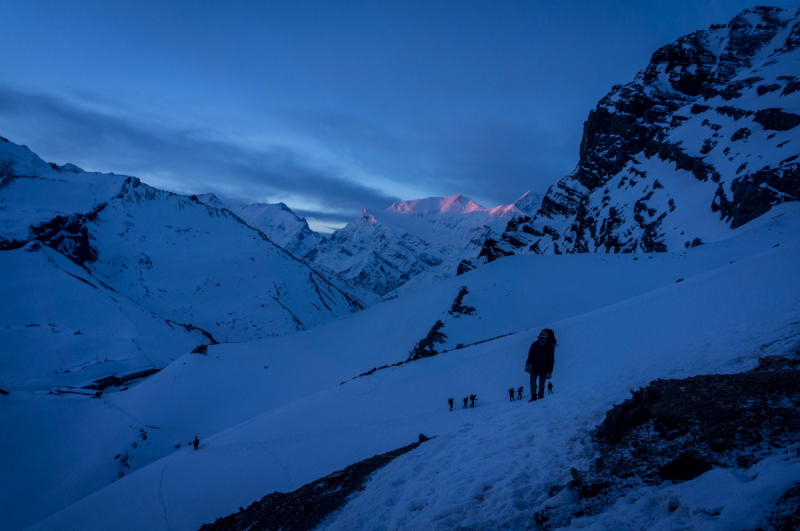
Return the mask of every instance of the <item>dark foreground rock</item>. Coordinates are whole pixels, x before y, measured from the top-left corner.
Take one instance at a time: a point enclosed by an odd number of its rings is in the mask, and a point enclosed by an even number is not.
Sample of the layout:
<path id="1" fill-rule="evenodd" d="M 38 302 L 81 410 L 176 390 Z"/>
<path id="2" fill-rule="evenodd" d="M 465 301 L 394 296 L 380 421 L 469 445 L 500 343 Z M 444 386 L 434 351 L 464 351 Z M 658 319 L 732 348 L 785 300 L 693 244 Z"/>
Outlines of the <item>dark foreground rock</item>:
<path id="1" fill-rule="evenodd" d="M 553 488 L 550 494 L 563 496 L 570 490 L 572 502 L 537 514 L 537 522 L 544 530 L 565 526 L 575 517 L 600 514 L 631 490 L 668 481 L 679 482 L 691 480 L 714 468 L 747 468 L 780 450 L 800 443 L 800 353 L 791 358 L 773 356 L 761 359 L 757 369 L 738 374 L 698 376 L 676 380 L 656 380 L 646 387 L 632 392 L 632 397 L 611 409 L 594 435 L 600 455 L 588 471 L 582 472 L 572 469 L 572 481 L 566 486 Z M 800 529 L 800 486 L 788 491 L 775 501 L 768 530 Z"/>
<path id="2" fill-rule="evenodd" d="M 271 530 L 294 531 L 304 531 L 314 529 L 328 516 L 345 505 L 351 495 L 363 489 L 368 479 L 372 474 L 398 457 L 413 450 L 429 439 L 420 433 L 419 442 L 361 461 L 306 485 L 290 493 L 275 492 L 253 503 L 248 507 L 228 516 L 218 519 L 212 524 L 202 525 L 200 531 L 267 531 Z"/>

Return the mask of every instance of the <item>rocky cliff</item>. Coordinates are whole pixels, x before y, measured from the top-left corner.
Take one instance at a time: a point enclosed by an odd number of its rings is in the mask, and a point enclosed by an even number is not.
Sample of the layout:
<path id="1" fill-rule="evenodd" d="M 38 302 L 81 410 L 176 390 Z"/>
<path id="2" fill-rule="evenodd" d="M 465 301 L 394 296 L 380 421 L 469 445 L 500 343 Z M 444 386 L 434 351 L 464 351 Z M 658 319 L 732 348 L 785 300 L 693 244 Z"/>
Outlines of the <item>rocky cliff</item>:
<path id="1" fill-rule="evenodd" d="M 613 87 L 586 119 L 576 169 L 550 188 L 536 214 L 512 220 L 500 238 L 486 241 L 478 260 L 462 263 L 461 272 L 505 255 L 527 252 L 546 254 L 593 252 L 657 252 L 684 248 L 726 237 L 732 230 L 752 220 L 778 204 L 800 198 L 800 79 L 797 66 L 800 58 L 800 8 L 757 7 L 745 10 L 726 24 L 718 24 L 683 37 L 655 52 L 649 64 L 628 84 Z"/>

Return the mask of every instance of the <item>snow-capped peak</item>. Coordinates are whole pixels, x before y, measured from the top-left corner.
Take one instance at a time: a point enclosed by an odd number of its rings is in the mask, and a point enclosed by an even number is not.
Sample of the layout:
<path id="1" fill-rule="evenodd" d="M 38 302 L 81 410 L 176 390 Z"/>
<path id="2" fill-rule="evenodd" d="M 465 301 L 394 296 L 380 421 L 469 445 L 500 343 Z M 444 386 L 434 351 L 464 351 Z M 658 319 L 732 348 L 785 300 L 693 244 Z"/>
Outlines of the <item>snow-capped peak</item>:
<path id="1" fill-rule="evenodd" d="M 430 213 L 444 213 L 459 214 L 480 211 L 484 212 L 490 210 L 472 201 L 473 200 L 461 194 L 455 194 L 448 197 L 432 197 L 395 203 L 386 209 L 386 212 L 427 214 Z"/>
<path id="2" fill-rule="evenodd" d="M 373 225 L 377 223 L 377 221 L 373 214 L 369 213 L 367 209 L 363 209 L 358 218 L 354 221 L 357 226 Z"/>
<path id="3" fill-rule="evenodd" d="M 206 194 L 197 195 L 196 197 L 199 202 L 211 207 L 218 208 L 224 208 L 225 206 L 223 202 L 213 193 L 204 193 Z"/>

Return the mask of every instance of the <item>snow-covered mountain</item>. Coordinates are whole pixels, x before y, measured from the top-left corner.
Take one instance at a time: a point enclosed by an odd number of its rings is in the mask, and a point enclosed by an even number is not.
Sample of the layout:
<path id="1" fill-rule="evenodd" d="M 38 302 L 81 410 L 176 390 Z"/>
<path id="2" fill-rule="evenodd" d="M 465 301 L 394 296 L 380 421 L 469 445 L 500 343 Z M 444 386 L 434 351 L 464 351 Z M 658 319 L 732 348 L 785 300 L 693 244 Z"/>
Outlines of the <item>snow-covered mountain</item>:
<path id="1" fill-rule="evenodd" d="M 297 257 L 302 258 L 324 240 L 324 236 L 310 230 L 308 224 L 305 219 L 299 217 L 283 203 L 276 204 L 255 204 L 234 206 L 231 210 L 244 220 L 247 224 L 264 232 L 273 242 L 287 250 Z"/>
<path id="2" fill-rule="evenodd" d="M 366 457 L 416 441 L 419 433 L 437 437 L 382 469 L 323 529 L 535 528 L 534 515 L 556 503 L 568 503 L 564 496 L 551 498 L 552 487 L 570 482 L 570 468 L 586 469 L 596 454 L 591 434 L 609 409 L 652 380 L 750 369 L 762 355 L 792 353 L 797 349 L 800 290 L 796 265 L 800 255 L 800 213 L 796 205 L 783 205 L 732 232 L 730 239 L 686 250 L 644 256 L 593 253 L 562 256 L 514 256 L 299 334 L 247 343 L 209 346 L 207 356 L 188 354 L 137 386 L 96 400 L 13 392 L 3 398 L 0 421 L 15 437 L 2 436 L 0 482 L 16 485 L 0 506 L 11 531 L 33 524 L 32 530 L 111 529 L 193 531 L 274 491 L 290 491 Z M 703 529 L 713 511 L 718 529 L 733 529 L 743 511 L 752 529 L 761 526 L 772 500 L 794 484 L 800 470 L 795 451 L 776 450 L 753 468 L 722 470 L 673 487 L 640 485 L 615 508 L 616 519 L 602 528 L 620 527 L 632 510 L 647 529 L 663 518 L 679 519 L 682 526 Z M 527 376 L 522 369 L 528 346 L 542 327 L 555 329 L 559 343 L 553 379 L 555 394 L 538 403 L 508 402 L 507 388 L 523 385 L 529 397 Z M 441 337 L 433 343 L 439 354 L 398 365 L 438 322 Z M 713 502 L 697 496 L 719 472 L 725 472 L 724 498 Z M 477 393 L 476 408 L 448 410 L 447 397 L 460 398 Z M 67 434 L 79 434 L 54 440 L 36 433 Z M 199 451 L 185 446 L 198 433 Z"/>
<path id="3" fill-rule="evenodd" d="M 145 366 L 164 367 L 193 348 L 211 342 L 201 331 L 189 329 L 161 318 L 112 288 L 89 271 L 42 243 L 33 241 L 18 249 L 0 252 L 0 270 L 4 279 L 0 286 L 0 324 L 0 385 L 32 391 L 68 386 L 77 386 L 104 376 Z"/>
<path id="4" fill-rule="evenodd" d="M 456 274 L 461 261 L 476 257 L 487 241 L 498 239 L 512 219 L 528 217 L 539 208 L 543 199 L 541 194 L 529 191 L 514 203 L 489 209 L 460 194 L 447 197 L 434 197 L 393 203 L 383 213 L 364 209 L 356 219 L 327 237 L 310 230 L 307 223 L 283 203 L 273 204 L 225 205 L 212 192 L 195 196 L 202 203 L 217 208 L 226 208 L 237 215 L 249 225 L 261 231 L 275 243 L 311 264 L 321 273 L 370 305 L 384 298 L 396 296 L 402 292 L 426 286 Z"/>
<path id="5" fill-rule="evenodd" d="M 285 203 L 269 204 L 257 203 L 253 204 L 231 205 L 226 205 L 212 193 L 195 196 L 199 202 L 215 208 L 226 208 L 237 215 L 250 226 L 262 232 L 274 243 L 301 259 L 319 244 L 325 240 L 324 236 L 311 230 L 304 218 L 299 218 Z"/>
<path id="6" fill-rule="evenodd" d="M 744 372 L 771 355 L 787 356 L 800 368 L 800 204 L 797 199 L 795 102 L 794 68 L 800 35 L 796 9 L 757 8 L 661 50 L 632 84 L 614 89 L 587 121 L 580 166 L 541 199 L 529 193 L 511 206 L 488 210 L 460 195 L 397 203 L 384 212 L 366 212 L 307 255 L 314 270 L 219 204 L 211 197 L 189 198 L 154 189 L 131 177 L 87 173 L 72 165 L 47 164 L 22 146 L 0 141 L 0 432 L 0 519 L 8 531 L 136 530 L 193 531 L 222 517 L 232 526 L 267 493 L 292 491 L 308 484 L 335 490 L 336 470 L 418 440 L 419 433 L 436 437 L 386 465 L 316 529 L 557 529 L 542 519 L 551 511 L 585 500 L 604 485 L 580 484 L 599 454 L 596 427 L 634 390 L 655 380 Z M 770 513 L 780 499 L 797 505 L 800 471 L 796 385 L 791 400 L 767 392 L 753 400 L 728 439 L 748 456 L 679 481 L 625 473 L 626 496 L 605 498 L 563 523 L 573 529 L 770 529 Z M 537 402 L 509 401 L 508 388 L 530 388 L 523 366 L 529 345 L 545 327 L 558 336 L 552 394 Z M 652 456 L 685 464 L 684 455 L 663 456 L 659 438 L 692 447 L 717 444 L 711 439 L 696 440 L 670 417 L 657 417 L 653 445 L 620 448 L 633 459 Z M 60 393 L 58 387 L 141 368 L 144 363 L 163 369 L 145 379 L 92 396 Z M 317 269 L 369 292 L 397 296 L 355 313 L 356 302 L 314 273 Z M 778 405 L 790 424 L 779 444 L 753 427 Z M 518 253 L 454 277 L 457 261 L 480 250 L 483 258 Z M 461 398 L 477 395 L 476 408 L 460 408 Z M 199 450 L 187 444 L 197 435 Z"/>
<path id="7" fill-rule="evenodd" d="M 211 193 L 206 193 L 194 196 L 193 196 L 197 201 L 208 206 L 216 208 L 226 208 L 224 204 L 215 194 Z"/>
<path id="8" fill-rule="evenodd" d="M 800 199 L 800 70 L 800 7 L 758 7 L 746 10 L 726 24 L 717 24 L 681 38 L 655 52 L 649 65 L 630 83 L 616 87 L 600 101 L 585 123 L 578 164 L 573 172 L 548 190 L 540 209 L 530 219 L 512 226 L 498 241 L 488 241 L 474 265 L 513 253 L 642 252 L 674 250 L 714 241 L 779 204 Z"/>
<path id="9" fill-rule="evenodd" d="M 459 263 L 466 258 L 476 257 L 487 239 L 498 238 L 512 218 L 522 216 L 535 205 L 541 196 L 528 191 L 517 203 L 490 209 L 483 207 L 461 194 L 445 197 L 435 197 L 395 203 L 382 212 L 364 210 L 357 219 L 335 232 L 305 257 L 311 262 L 350 287 L 363 299 L 373 302 L 383 297 L 399 295 L 401 286 L 403 291 L 420 288 L 456 274 Z"/>
<path id="10" fill-rule="evenodd" d="M 0 143 L 0 207 L 0 248 L 17 249 L 35 240 L 63 254 L 111 289 L 165 320 L 204 330 L 217 341 L 239 341 L 296 332 L 360 309 L 359 303 L 330 284 L 327 280 L 226 210 L 207 207 L 189 198 L 152 188 L 132 177 L 70 171 L 48 165 L 27 149 L 6 141 Z"/>

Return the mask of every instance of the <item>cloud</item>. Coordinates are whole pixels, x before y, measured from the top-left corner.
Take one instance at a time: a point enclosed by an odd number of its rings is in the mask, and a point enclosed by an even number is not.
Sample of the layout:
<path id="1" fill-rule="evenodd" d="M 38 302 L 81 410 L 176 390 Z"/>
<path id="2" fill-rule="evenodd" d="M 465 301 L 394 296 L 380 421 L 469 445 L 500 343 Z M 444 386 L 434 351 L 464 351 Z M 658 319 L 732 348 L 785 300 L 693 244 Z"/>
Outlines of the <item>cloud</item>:
<path id="1" fill-rule="evenodd" d="M 390 179 L 414 189 L 427 191 L 429 195 L 447 195 L 462 193 L 491 207 L 512 202 L 529 190 L 544 193 L 549 186 L 571 171 L 577 161 L 577 149 L 581 131 L 565 132 L 562 124 L 556 124 L 548 131 L 522 120 L 478 117 L 465 111 L 464 115 L 438 119 L 422 117 L 394 123 L 392 127 L 362 117 L 331 112 L 307 110 L 290 116 L 293 125 L 324 143 L 346 153 L 374 174 L 389 175 Z"/>
<path id="2" fill-rule="evenodd" d="M 214 130 L 195 127 L 177 128 L 163 125 L 178 122 L 166 113 L 160 121 L 140 116 L 127 102 L 116 106 L 107 94 L 99 101 L 86 95 L 72 98 L 30 93 L 0 83 L 0 134 L 25 145 L 45 158 L 61 164 L 71 162 L 90 170 L 136 175 L 153 186 L 185 194 L 212 192 L 229 204 L 282 201 L 318 226 L 340 226 L 356 217 L 362 209 L 383 210 L 393 202 L 429 196 L 462 193 L 489 207 L 511 203 L 529 189 L 541 192 L 573 168 L 576 159 L 561 135 L 556 140 L 531 124 L 476 116 L 410 117 L 393 121 L 352 113 L 312 110 L 285 112 L 280 124 L 306 143 L 294 145 L 220 137 Z"/>
<path id="3" fill-rule="evenodd" d="M 450 130 L 439 130 L 436 141 L 437 167 L 441 173 L 442 182 L 475 199 L 480 198 L 489 203 L 484 206 L 511 203 L 530 189 L 544 194 L 548 186 L 567 174 L 578 160 L 565 145 L 564 139 L 553 139 L 540 130 L 527 124 L 489 120 L 474 120 L 455 125 Z"/>
<path id="4" fill-rule="evenodd" d="M 273 144 L 258 148 L 228 140 L 213 138 L 213 132 L 195 129 L 170 129 L 103 112 L 55 96 L 28 93 L 0 84 L 0 129 L 13 141 L 27 143 L 33 151 L 60 163 L 71 161 L 87 169 L 136 175 L 151 184 L 183 193 L 219 192 L 230 201 L 243 202 L 263 201 L 265 197 L 292 197 L 296 205 L 316 205 L 320 212 L 314 216 L 332 220 L 352 219 L 364 207 L 382 209 L 399 199 L 381 190 L 354 182 L 345 177 L 347 170 L 333 162 L 323 162 L 291 146 Z M 321 214 L 328 210 L 335 213 Z"/>

